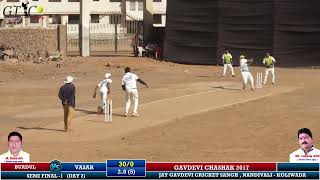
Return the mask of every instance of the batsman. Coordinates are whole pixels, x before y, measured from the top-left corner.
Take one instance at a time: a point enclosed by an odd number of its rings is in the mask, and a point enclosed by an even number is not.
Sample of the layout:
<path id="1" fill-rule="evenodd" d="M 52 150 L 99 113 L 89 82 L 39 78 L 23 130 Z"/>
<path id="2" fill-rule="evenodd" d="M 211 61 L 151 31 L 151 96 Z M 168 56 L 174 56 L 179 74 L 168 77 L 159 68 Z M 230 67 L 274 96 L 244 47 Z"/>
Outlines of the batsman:
<path id="1" fill-rule="evenodd" d="M 246 59 L 244 55 L 240 55 L 240 69 L 243 80 L 243 90 L 245 90 L 247 85 L 248 80 L 248 78 L 251 84 L 251 90 L 254 90 L 254 80 L 252 75 L 249 70 L 248 66 L 253 62 L 253 59 Z"/>
<path id="2" fill-rule="evenodd" d="M 110 87 L 112 82 L 111 77 L 110 79 L 111 75 L 110 73 L 106 73 L 105 75 L 105 79 L 103 80 L 95 87 L 94 91 L 93 98 L 96 98 L 96 92 L 99 87 L 100 91 L 100 99 L 98 107 L 98 113 L 102 113 L 107 110 L 105 109 L 107 101 L 107 98 L 110 99 L 111 87 Z"/>

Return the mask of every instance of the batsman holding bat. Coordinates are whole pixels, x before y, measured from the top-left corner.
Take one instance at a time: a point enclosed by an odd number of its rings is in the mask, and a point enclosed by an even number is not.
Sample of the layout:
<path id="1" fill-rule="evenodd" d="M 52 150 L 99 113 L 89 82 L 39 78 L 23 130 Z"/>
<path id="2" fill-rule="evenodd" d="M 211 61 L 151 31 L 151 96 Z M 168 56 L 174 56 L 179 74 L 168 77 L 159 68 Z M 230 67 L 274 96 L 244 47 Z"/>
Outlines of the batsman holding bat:
<path id="1" fill-rule="evenodd" d="M 106 112 L 106 108 L 107 98 L 111 99 L 110 98 L 111 89 L 110 87 L 112 82 L 111 78 L 110 80 L 111 75 L 110 73 L 106 73 L 105 75 L 105 79 L 100 82 L 95 88 L 93 96 L 94 99 L 96 96 L 96 92 L 99 87 L 100 95 L 100 99 L 98 107 L 98 113 L 103 113 L 104 109 Z"/>
<path id="2" fill-rule="evenodd" d="M 252 75 L 249 71 L 248 65 L 249 66 L 253 61 L 253 59 L 245 59 L 245 56 L 244 55 L 240 55 L 240 67 L 241 73 L 243 80 L 243 90 L 245 90 L 247 85 L 248 79 L 250 80 L 251 86 L 251 90 L 254 90 L 254 79 Z"/>

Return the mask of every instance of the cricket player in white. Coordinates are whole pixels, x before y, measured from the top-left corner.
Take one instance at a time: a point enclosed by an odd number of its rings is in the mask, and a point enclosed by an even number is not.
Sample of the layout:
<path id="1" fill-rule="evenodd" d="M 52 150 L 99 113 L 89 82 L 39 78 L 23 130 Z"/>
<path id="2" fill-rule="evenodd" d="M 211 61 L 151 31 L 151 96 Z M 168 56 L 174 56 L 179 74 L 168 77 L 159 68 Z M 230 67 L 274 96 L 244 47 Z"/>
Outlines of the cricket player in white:
<path id="1" fill-rule="evenodd" d="M 263 64 L 264 64 L 266 68 L 265 73 L 263 84 L 266 84 L 269 72 L 271 72 L 272 78 L 272 84 L 275 84 L 275 72 L 274 65 L 276 62 L 275 58 L 269 55 L 271 54 L 267 53 L 266 54 L 266 55 L 264 59 L 263 60 Z"/>
<path id="2" fill-rule="evenodd" d="M 254 90 L 254 80 L 252 75 L 249 71 L 248 64 L 249 62 L 249 64 L 253 62 L 253 59 L 248 59 L 250 60 L 245 59 L 245 57 L 246 56 L 242 55 L 240 57 L 240 67 L 241 73 L 243 80 L 243 90 L 245 90 L 247 85 L 248 79 L 250 80 L 251 84 L 251 90 Z"/>
<path id="3" fill-rule="evenodd" d="M 135 117 L 139 116 L 138 111 L 138 96 L 137 81 L 142 84 L 146 86 L 148 89 L 148 85 L 135 74 L 130 72 L 130 68 L 126 66 L 125 70 L 125 74 L 123 78 L 122 79 L 122 88 L 125 92 L 126 90 L 126 104 L 124 116 L 128 116 L 129 109 L 131 104 L 131 97 L 133 97 L 134 105 L 133 115 L 131 115 Z"/>
<path id="4" fill-rule="evenodd" d="M 226 52 L 223 54 L 222 58 L 224 65 L 223 71 L 223 75 L 222 76 L 224 77 L 226 73 L 226 71 L 229 67 L 230 68 L 232 73 L 232 77 L 235 77 L 234 71 L 232 65 L 232 56 L 228 51 L 227 49 Z"/>
<path id="5" fill-rule="evenodd" d="M 8 143 L 9 151 L 1 155 L 0 156 L 0 163 L 29 163 L 30 161 L 30 155 L 22 150 L 22 136 L 20 133 L 16 132 L 11 132 L 8 136 Z"/>
<path id="6" fill-rule="evenodd" d="M 110 80 L 111 75 L 110 73 L 106 73 L 105 75 L 105 79 L 98 84 L 95 88 L 93 98 L 97 97 L 96 96 L 96 92 L 99 87 L 100 91 L 100 98 L 98 108 L 98 113 L 103 113 L 104 109 L 105 109 L 105 105 L 107 101 L 108 95 L 110 95 L 111 91 L 110 85 L 112 82 L 111 78 Z M 110 99 L 110 96 L 109 97 Z"/>

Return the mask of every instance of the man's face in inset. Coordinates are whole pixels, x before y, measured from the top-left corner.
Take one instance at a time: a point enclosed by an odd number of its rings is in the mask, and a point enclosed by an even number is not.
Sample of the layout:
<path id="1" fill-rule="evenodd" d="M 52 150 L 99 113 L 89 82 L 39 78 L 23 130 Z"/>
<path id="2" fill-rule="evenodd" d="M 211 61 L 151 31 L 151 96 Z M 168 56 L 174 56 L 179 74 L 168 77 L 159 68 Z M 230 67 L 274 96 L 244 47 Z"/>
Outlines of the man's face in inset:
<path id="1" fill-rule="evenodd" d="M 306 133 L 302 133 L 300 134 L 299 135 L 299 143 L 302 149 L 303 148 L 310 148 L 312 146 L 313 142 L 312 138 L 307 134 Z"/>
<path id="2" fill-rule="evenodd" d="M 11 153 L 19 153 L 21 151 L 22 147 L 22 143 L 21 139 L 17 136 L 11 136 L 8 142 L 8 146 L 10 150 Z"/>

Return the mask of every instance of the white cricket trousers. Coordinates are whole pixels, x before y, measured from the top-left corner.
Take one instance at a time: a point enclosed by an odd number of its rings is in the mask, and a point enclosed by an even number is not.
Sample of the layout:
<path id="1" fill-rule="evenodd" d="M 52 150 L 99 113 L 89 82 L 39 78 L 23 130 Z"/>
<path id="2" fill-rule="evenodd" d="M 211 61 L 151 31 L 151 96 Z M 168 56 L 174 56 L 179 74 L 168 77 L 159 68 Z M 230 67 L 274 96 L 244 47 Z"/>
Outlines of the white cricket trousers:
<path id="1" fill-rule="evenodd" d="M 233 76 L 234 76 L 234 72 L 233 68 L 231 64 L 224 64 L 223 72 L 223 76 L 225 76 L 226 72 L 227 69 L 230 68 Z"/>
<path id="2" fill-rule="evenodd" d="M 272 83 L 275 83 L 275 72 L 274 68 L 266 68 L 265 72 L 264 81 L 263 83 L 265 84 L 267 81 L 268 76 L 269 72 L 271 72 L 272 78 Z"/>
<path id="3" fill-rule="evenodd" d="M 137 113 L 138 105 L 138 90 L 136 89 L 127 89 L 126 92 L 126 102 L 125 113 L 128 114 L 131 103 L 131 97 L 132 97 L 134 104 L 134 108 L 133 113 L 137 114 L 135 113 Z"/>
<path id="4" fill-rule="evenodd" d="M 105 109 L 105 105 L 107 101 L 107 91 L 100 91 L 100 94 L 99 107 L 103 109 L 104 110 Z"/>
<path id="5" fill-rule="evenodd" d="M 243 71 L 245 72 L 241 72 L 241 73 L 243 80 L 244 88 L 247 84 L 248 80 L 249 79 L 251 83 L 251 88 L 254 88 L 254 79 L 251 73 L 247 71 Z"/>

